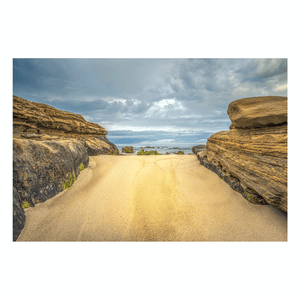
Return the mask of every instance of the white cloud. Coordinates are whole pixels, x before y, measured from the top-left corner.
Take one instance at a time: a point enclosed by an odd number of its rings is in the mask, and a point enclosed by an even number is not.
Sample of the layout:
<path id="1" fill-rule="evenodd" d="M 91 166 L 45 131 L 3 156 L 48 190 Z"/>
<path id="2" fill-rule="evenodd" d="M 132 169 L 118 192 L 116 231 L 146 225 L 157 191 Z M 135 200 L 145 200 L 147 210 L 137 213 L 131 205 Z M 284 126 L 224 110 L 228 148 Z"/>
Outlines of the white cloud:
<path id="1" fill-rule="evenodd" d="M 283 85 L 278 86 L 274 89 L 277 91 L 283 91 L 287 89 L 287 84 L 285 84 Z"/>
<path id="2" fill-rule="evenodd" d="M 182 104 L 180 101 L 173 99 L 163 99 L 159 101 L 154 103 L 148 110 L 146 113 L 145 117 L 148 118 L 155 116 L 164 117 L 170 112 L 174 113 L 174 112 L 179 110 L 183 111 L 186 109 Z"/>
<path id="3" fill-rule="evenodd" d="M 134 105 L 138 105 L 142 103 L 140 100 L 136 99 L 132 99 Z"/>

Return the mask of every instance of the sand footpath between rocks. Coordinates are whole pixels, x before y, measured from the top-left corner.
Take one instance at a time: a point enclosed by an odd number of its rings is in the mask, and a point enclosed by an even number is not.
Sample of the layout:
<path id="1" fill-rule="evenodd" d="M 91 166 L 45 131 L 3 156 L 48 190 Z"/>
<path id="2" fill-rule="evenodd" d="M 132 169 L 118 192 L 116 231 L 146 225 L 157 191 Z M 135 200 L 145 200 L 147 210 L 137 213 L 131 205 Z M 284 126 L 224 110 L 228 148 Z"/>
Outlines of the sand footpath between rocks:
<path id="1" fill-rule="evenodd" d="M 102 155 L 90 157 L 89 167 L 82 172 L 73 186 L 45 202 L 25 210 L 26 216 L 25 226 L 17 241 L 287 241 L 287 218 L 285 214 L 270 206 L 264 206 L 251 204 L 238 193 L 234 191 L 215 174 L 199 164 L 196 156 L 189 155 L 175 156 L 166 155 L 154 156 L 122 156 Z"/>

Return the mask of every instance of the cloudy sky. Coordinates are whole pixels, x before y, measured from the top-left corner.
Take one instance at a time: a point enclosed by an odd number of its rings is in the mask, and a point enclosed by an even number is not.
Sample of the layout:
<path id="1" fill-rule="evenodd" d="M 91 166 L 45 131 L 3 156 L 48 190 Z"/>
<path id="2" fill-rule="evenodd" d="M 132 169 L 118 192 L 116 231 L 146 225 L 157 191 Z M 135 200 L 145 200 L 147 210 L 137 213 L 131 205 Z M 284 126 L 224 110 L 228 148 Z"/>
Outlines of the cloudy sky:
<path id="1" fill-rule="evenodd" d="M 274 95 L 287 96 L 287 59 L 281 59 L 13 59 L 13 94 L 31 101 L 41 102 L 58 108 L 83 115 L 86 120 L 100 124 L 108 131 L 107 138 L 117 145 L 154 145 L 189 146 L 201 144 L 205 144 L 208 137 L 217 131 L 228 130 L 230 122 L 227 112 L 228 103 L 244 97 Z"/>

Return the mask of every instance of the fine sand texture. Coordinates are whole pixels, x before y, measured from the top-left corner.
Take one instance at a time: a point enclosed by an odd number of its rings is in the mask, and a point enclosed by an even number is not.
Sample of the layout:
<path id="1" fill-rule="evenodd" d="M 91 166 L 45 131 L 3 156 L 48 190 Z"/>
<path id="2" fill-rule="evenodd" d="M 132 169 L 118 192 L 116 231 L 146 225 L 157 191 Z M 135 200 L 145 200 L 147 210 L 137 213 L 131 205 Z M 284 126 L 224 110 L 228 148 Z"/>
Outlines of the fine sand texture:
<path id="1" fill-rule="evenodd" d="M 38 204 L 33 208 L 26 209 L 26 224 L 17 241 L 287 241 L 287 215 L 268 205 L 259 205 L 251 204 L 238 193 L 234 191 L 214 173 L 202 166 L 195 156 L 188 155 L 172 156 L 168 155 L 152 156 L 120 156 L 104 155 L 91 157 L 89 167 L 82 171 L 74 185 L 43 203 Z"/>

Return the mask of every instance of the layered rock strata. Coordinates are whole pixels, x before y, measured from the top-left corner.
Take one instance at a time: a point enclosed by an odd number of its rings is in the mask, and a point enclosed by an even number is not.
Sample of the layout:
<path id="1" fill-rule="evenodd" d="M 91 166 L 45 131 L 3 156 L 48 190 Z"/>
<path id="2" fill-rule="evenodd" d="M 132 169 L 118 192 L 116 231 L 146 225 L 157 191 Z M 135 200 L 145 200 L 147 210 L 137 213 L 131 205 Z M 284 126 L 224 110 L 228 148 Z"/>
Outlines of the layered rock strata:
<path id="1" fill-rule="evenodd" d="M 53 136 L 65 136 L 77 138 L 83 135 L 101 136 L 105 136 L 107 133 L 104 128 L 97 124 L 86 121 L 81 115 L 57 109 L 48 105 L 40 103 L 29 101 L 13 95 L 13 120 L 14 134 L 23 133 L 34 133 L 47 134 Z"/>
<path id="2" fill-rule="evenodd" d="M 28 101 L 19 97 L 14 96 L 13 99 L 13 240 L 16 240 L 25 224 L 25 214 L 21 204 L 25 201 L 31 206 L 44 201 L 52 197 L 62 190 L 64 182 L 72 176 L 78 177 L 79 171 L 79 167 L 82 163 L 83 167 L 88 167 L 89 156 L 103 154 L 110 154 L 114 153 L 119 154 L 118 148 L 105 137 L 107 133 L 104 128 L 99 125 L 87 121 L 80 115 L 67 112 L 56 109 L 48 105 Z"/>
<path id="3" fill-rule="evenodd" d="M 87 148 L 89 155 L 109 154 L 114 153 L 119 154 L 118 148 L 106 138 L 107 131 L 104 128 L 97 124 L 86 121 L 81 115 L 60 110 L 45 104 L 28 101 L 22 98 L 13 95 L 13 133 L 14 137 L 35 140 L 64 139 L 75 138 L 84 142 Z"/>
<path id="4" fill-rule="evenodd" d="M 282 211 L 287 212 L 287 97 L 269 97 L 244 98 L 230 103 L 227 112 L 232 122 L 230 126 L 230 131 L 224 131 L 216 133 L 207 140 L 206 148 L 203 152 L 198 152 L 197 156 L 201 164 L 215 173 L 235 190 L 241 193 L 249 201 L 253 203 L 273 205 Z"/>

